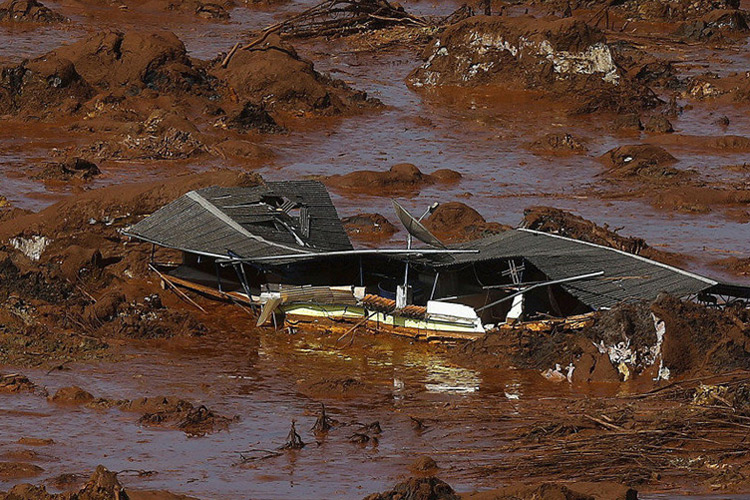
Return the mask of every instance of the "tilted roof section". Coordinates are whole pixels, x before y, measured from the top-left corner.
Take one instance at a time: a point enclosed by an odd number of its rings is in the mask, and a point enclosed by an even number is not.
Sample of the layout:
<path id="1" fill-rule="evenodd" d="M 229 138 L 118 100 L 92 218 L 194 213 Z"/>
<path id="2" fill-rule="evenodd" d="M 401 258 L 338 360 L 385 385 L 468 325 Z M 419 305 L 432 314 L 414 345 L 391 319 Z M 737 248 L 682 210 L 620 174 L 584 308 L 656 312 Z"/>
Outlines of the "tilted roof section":
<path id="1" fill-rule="evenodd" d="M 211 187 L 189 192 L 126 230 L 124 234 L 163 246 L 198 254 L 222 258 L 232 253 L 247 258 L 346 250 L 353 249 L 351 244 L 325 187 L 319 181 L 295 181 L 271 182 L 250 188 L 238 187 L 229 188 Z"/>
<path id="2" fill-rule="evenodd" d="M 498 259 L 522 258 L 529 262 L 552 280 L 560 279 L 604 270 L 602 277 L 560 285 L 567 291 L 593 309 L 612 307 L 621 301 L 646 300 L 655 299 L 659 293 L 666 292 L 679 297 L 701 292 L 717 284 L 716 281 L 623 251 L 557 235 L 524 229 L 506 231 L 494 236 L 458 245 L 457 248 L 478 249 L 479 254 L 462 254 L 454 256 L 451 261 L 443 260 L 438 266 L 447 266 Z"/>

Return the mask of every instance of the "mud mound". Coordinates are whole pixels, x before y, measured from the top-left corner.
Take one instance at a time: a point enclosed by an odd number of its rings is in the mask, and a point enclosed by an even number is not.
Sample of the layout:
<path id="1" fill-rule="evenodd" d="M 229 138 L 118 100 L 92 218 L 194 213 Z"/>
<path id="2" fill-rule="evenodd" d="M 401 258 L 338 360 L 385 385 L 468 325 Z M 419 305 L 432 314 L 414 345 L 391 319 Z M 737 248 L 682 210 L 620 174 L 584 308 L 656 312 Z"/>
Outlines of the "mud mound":
<path id="1" fill-rule="evenodd" d="M 349 237 L 367 241 L 378 241 L 388 238 L 397 232 L 397 228 L 385 217 L 379 214 L 356 214 L 358 215 L 343 218 L 342 221 Z"/>
<path id="2" fill-rule="evenodd" d="M 204 83 L 205 77 L 195 69 L 187 54 L 184 44 L 171 32 L 147 32 L 131 31 L 126 33 L 115 31 L 104 31 L 78 42 L 58 49 L 48 56 L 71 61 L 80 75 L 89 83 L 97 88 L 135 93 L 145 88 L 161 91 L 178 90 L 191 91 L 196 83 Z"/>
<path id="3" fill-rule="evenodd" d="M 560 235 L 621 250 L 638 255 L 642 255 L 648 258 L 673 265 L 681 263 L 684 259 L 679 255 L 654 249 L 641 238 L 621 236 L 609 228 L 606 224 L 602 227 L 579 216 L 563 210 L 550 207 L 530 207 L 525 210 L 522 226 L 526 228 Z"/>
<path id="4" fill-rule="evenodd" d="M 367 170 L 352 172 L 348 174 L 331 176 L 325 179 L 326 184 L 331 188 L 354 193 L 376 194 L 380 196 L 390 196 L 400 194 L 415 194 L 423 187 L 439 183 L 450 183 L 458 181 L 461 177 L 460 173 L 449 170 L 438 170 L 431 174 L 426 174 L 413 164 L 403 163 L 392 166 L 388 171 L 375 171 Z"/>
<path id="5" fill-rule="evenodd" d="M 711 374 L 731 371 L 737 369 L 750 369 L 750 320 L 747 309 L 737 310 L 730 308 L 723 310 L 710 309 L 700 305 L 665 296 L 654 302 L 651 307 L 653 313 L 664 322 L 666 331 L 662 348 L 663 364 L 675 376 Z"/>
<path id="6" fill-rule="evenodd" d="M 428 477 L 426 478 L 411 478 L 404 482 L 397 484 L 392 490 L 382 493 L 369 495 L 363 500 L 460 500 L 460 498 L 448 484 L 441 480 L 434 477 Z"/>
<path id="7" fill-rule="evenodd" d="M 600 159 L 609 169 L 607 174 L 614 177 L 625 178 L 641 177 L 651 179 L 667 179 L 672 180 L 677 177 L 686 177 L 688 173 L 669 167 L 678 160 L 664 149 L 658 146 L 646 144 L 616 147 L 602 155 Z"/>
<path id="8" fill-rule="evenodd" d="M 567 133 L 549 133 L 533 141 L 526 144 L 526 147 L 534 152 L 552 154 L 573 154 L 586 152 L 587 148 L 580 140 Z"/>
<path id="9" fill-rule="evenodd" d="M 538 19 L 530 17 L 499 17 L 475 16 L 447 28 L 428 48 L 424 56 L 426 62 L 410 74 L 408 81 L 414 87 L 501 85 L 507 87 L 541 91 L 552 96 L 565 96 L 574 100 L 574 111 L 580 112 L 637 110 L 655 106 L 659 101 L 648 88 L 629 78 L 620 71 L 602 33 L 597 29 L 575 19 Z"/>
<path id="10" fill-rule="evenodd" d="M 263 106 L 271 111 L 282 110 L 295 113 L 304 112 L 331 115 L 337 115 L 363 108 L 371 108 L 379 104 L 377 100 L 369 99 L 365 93 L 352 90 L 343 82 L 334 80 L 316 71 L 311 62 L 301 58 L 291 45 L 281 41 L 278 37 L 270 36 L 265 44 L 250 50 L 240 50 L 232 58 L 226 68 L 217 65 L 211 73 L 227 83 L 230 93 L 236 95 L 243 101 L 249 101 L 258 106 Z"/>
<path id="11" fill-rule="evenodd" d="M 2 68 L 0 76 L 0 114 L 20 113 L 32 113 L 45 117 L 49 115 L 68 114 L 79 109 L 86 100 L 93 96 L 94 90 L 81 76 L 69 60 L 50 54 L 21 64 Z"/>
<path id="12" fill-rule="evenodd" d="M 723 268 L 739 276 L 750 276 L 750 258 L 729 257 L 729 258 L 719 260 L 714 262 L 713 265 Z"/>
<path id="13" fill-rule="evenodd" d="M 51 10 L 36 0 L 8 0 L 0 5 L 0 22 L 27 22 L 49 24 L 61 23 L 69 21 L 66 17 Z"/>
<path id="14" fill-rule="evenodd" d="M 468 241 L 482 238 L 492 234 L 496 234 L 510 228 L 501 224 L 487 221 L 474 209 L 460 202 L 450 202 L 439 205 L 428 218 L 424 220 L 424 225 L 440 239 L 445 242 L 450 243 Z"/>

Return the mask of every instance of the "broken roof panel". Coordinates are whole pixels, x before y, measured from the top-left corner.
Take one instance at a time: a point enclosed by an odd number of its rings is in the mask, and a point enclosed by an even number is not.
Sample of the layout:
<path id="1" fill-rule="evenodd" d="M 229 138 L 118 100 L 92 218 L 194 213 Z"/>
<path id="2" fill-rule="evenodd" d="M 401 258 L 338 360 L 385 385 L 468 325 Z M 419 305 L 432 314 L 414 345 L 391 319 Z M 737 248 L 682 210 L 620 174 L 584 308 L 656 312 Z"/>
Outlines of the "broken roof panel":
<path id="1" fill-rule="evenodd" d="M 163 246 L 215 257 L 225 257 L 231 252 L 246 258 L 346 250 L 353 249 L 325 187 L 319 181 L 297 181 L 269 182 L 263 185 L 247 188 L 238 187 L 230 188 L 212 187 L 189 192 L 128 229 L 125 234 Z"/>
<path id="2" fill-rule="evenodd" d="M 464 243 L 456 247 L 466 249 L 479 249 L 479 254 L 461 254 L 449 259 L 441 259 L 438 267 L 448 266 L 499 259 L 523 258 L 553 280 L 604 270 L 604 275 L 593 279 L 563 284 L 563 288 L 593 309 L 609 308 L 623 301 L 655 299 L 659 293 L 664 292 L 680 297 L 701 292 L 717 284 L 716 281 L 626 252 L 561 236 L 524 229 L 511 230 L 480 240 Z"/>

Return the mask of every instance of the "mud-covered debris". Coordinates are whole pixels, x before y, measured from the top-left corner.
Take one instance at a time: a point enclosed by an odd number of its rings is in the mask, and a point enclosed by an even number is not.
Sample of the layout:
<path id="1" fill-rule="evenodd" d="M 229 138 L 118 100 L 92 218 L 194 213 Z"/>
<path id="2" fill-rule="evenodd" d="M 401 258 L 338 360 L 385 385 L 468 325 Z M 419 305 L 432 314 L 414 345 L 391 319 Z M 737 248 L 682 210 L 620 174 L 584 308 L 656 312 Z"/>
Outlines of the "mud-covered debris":
<path id="1" fill-rule="evenodd" d="M 665 116 L 661 115 L 653 115 L 646 120 L 643 126 L 647 132 L 658 133 L 671 133 L 675 131 L 672 124 Z"/>
<path id="2" fill-rule="evenodd" d="M 527 144 L 528 148 L 533 151 L 543 153 L 566 154 L 587 152 L 587 148 L 583 142 L 575 137 L 568 133 L 549 133 Z"/>
<path id="3" fill-rule="evenodd" d="M 561 209 L 551 207 L 537 206 L 525 209 L 523 221 L 521 225 L 526 228 L 553 234 L 557 234 L 578 240 L 594 243 L 639 255 L 643 254 L 653 259 L 663 261 L 668 260 L 673 262 L 675 255 L 652 249 L 643 238 L 622 236 L 607 225 L 601 226 L 582 217 Z"/>
<path id="4" fill-rule="evenodd" d="M 46 165 L 40 173 L 35 176 L 37 179 L 48 180 L 69 181 L 75 179 L 87 181 L 101 174 L 99 167 L 93 162 L 79 157 L 75 157 L 59 163 L 50 163 Z"/>
<path id="5" fill-rule="evenodd" d="M 598 483 L 562 484 L 546 482 L 540 484 L 512 486 L 478 493 L 470 494 L 461 496 L 466 500 L 482 500 L 486 499 L 499 500 L 637 500 L 638 496 L 636 490 L 623 485 L 611 483 Z"/>
<path id="6" fill-rule="evenodd" d="M 404 500 L 408 499 L 419 500 L 460 500 L 459 496 L 448 484 L 441 480 L 434 477 L 422 477 L 420 478 L 411 478 L 394 486 L 393 489 L 383 493 L 368 495 L 364 500 Z"/>
<path id="7" fill-rule="evenodd" d="M 343 218 L 342 222 L 349 236 L 365 240 L 378 240 L 388 238 L 397 232 L 397 228 L 384 216 L 376 213 L 370 214 L 365 213 Z"/>
<path id="8" fill-rule="evenodd" d="M 303 448 L 306 444 L 302 441 L 301 436 L 297 433 L 296 428 L 296 424 L 295 420 L 292 420 L 290 429 L 286 443 L 279 449 L 290 450 L 298 450 Z"/>
<path id="9" fill-rule="evenodd" d="M 424 54 L 425 63 L 410 74 L 408 81 L 413 87 L 428 88 L 457 85 L 467 87 L 498 85 L 508 88 L 540 91 L 549 96 L 564 96 L 575 103 L 571 111 L 582 113 L 600 111 L 631 112 L 656 106 L 659 102 L 654 93 L 641 82 L 620 71 L 603 33 L 597 29 L 573 18 L 554 20 L 529 17 L 475 16 L 447 28 L 429 45 Z"/>
<path id="10" fill-rule="evenodd" d="M 0 374 L 0 393 L 34 392 L 36 389 L 36 385 L 29 380 L 25 375 L 19 374 Z"/>
<path id="11" fill-rule="evenodd" d="M 247 102 L 237 114 L 229 118 L 226 122 L 227 127 L 242 132 L 246 132 L 253 130 L 263 133 L 279 133 L 284 131 L 284 128 L 279 126 L 263 106 L 257 105 L 251 102 Z"/>
<path id="12" fill-rule="evenodd" d="M 69 20 L 64 16 L 55 12 L 36 0 L 8 0 L 0 5 L 0 22 L 26 22 L 48 24 L 53 24 L 66 22 Z"/>
<path id="13" fill-rule="evenodd" d="M 630 145 L 613 148 L 599 158 L 609 168 L 608 175 L 621 178 L 640 177 L 651 179 L 672 179 L 689 175 L 689 173 L 670 167 L 678 160 L 663 148 L 659 146 L 648 144 Z"/>
<path id="14" fill-rule="evenodd" d="M 423 221 L 424 225 L 440 239 L 446 243 L 468 241 L 485 237 L 494 234 L 498 234 L 510 227 L 494 222 L 489 222 L 474 209 L 460 202 L 449 202 L 441 204 Z"/>
<path id="15" fill-rule="evenodd" d="M 316 435 L 328 433 L 334 426 L 334 421 L 326 414 L 326 410 L 325 405 L 321 402 L 321 409 L 320 413 L 316 419 L 316 421 L 311 430 Z"/>
<path id="16" fill-rule="evenodd" d="M 739 36 L 746 34 L 750 29 L 747 22 L 747 14 L 743 11 L 735 9 L 718 9 L 710 12 L 696 20 L 682 23 L 675 34 L 693 41 L 707 41 L 705 40 L 718 41 L 719 38 L 725 40 L 733 35 L 739 40 Z"/>
<path id="17" fill-rule="evenodd" d="M 218 431 L 227 429 L 233 420 L 229 418 L 217 414 L 203 405 L 198 407 L 191 409 L 177 425 L 176 427 L 189 436 L 200 437 Z"/>
<path id="18" fill-rule="evenodd" d="M 636 113 L 626 113 L 617 116 L 613 122 L 613 126 L 616 130 L 623 131 L 640 131 L 644 128 L 639 115 Z"/>
<path id="19" fill-rule="evenodd" d="M 29 446 L 48 446 L 54 444 L 54 440 L 49 438 L 22 437 L 16 442 L 19 444 Z"/>

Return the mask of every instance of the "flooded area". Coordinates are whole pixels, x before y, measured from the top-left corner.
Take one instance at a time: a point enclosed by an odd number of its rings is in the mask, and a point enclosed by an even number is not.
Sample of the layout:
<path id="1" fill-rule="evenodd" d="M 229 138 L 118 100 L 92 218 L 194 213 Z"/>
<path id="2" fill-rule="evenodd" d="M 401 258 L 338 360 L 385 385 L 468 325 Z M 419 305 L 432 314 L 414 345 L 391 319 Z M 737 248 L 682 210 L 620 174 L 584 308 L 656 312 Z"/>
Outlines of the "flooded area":
<path id="1" fill-rule="evenodd" d="M 528 331 L 504 314 L 502 332 L 493 331 L 468 341 L 397 336 L 323 317 L 312 333 L 285 322 L 256 328 L 260 308 L 208 289 L 179 290 L 162 274 L 188 257 L 185 247 L 125 236 L 131 228 L 186 193 L 211 187 L 252 189 L 268 181 L 315 180 L 323 184 L 355 248 L 403 248 L 408 236 L 394 213 L 393 198 L 414 214 L 425 214 L 425 231 L 452 245 L 522 227 L 584 240 L 731 284 L 750 285 L 750 149 L 749 2 L 735 0 L 660 2 L 478 2 L 467 7 L 450 1 L 369 2 L 152 0 L 58 1 L 11 0 L 0 4 L 0 423 L 0 499 L 32 482 L 53 494 L 89 491 L 97 465 L 110 469 L 134 499 L 268 499 L 361 498 L 396 487 L 375 500 L 428 488 L 426 499 L 705 500 L 746 498 L 750 488 L 750 465 L 744 443 L 750 412 L 750 325 L 746 297 L 728 285 L 709 298 L 703 288 L 673 299 L 658 289 L 649 299 L 591 311 L 556 302 L 551 288 L 529 302 L 548 301 L 555 314 L 540 314 Z M 226 247 L 210 278 L 237 265 L 235 251 Z M 315 272 L 352 272 L 344 259 L 327 261 Z M 610 280 L 626 291 L 630 280 L 652 280 L 637 270 Z M 579 329 L 559 325 L 557 317 L 591 314 Z M 170 230 L 189 233 L 205 229 L 197 218 Z M 605 265 L 593 257 L 574 273 L 583 276 Z M 492 287 L 472 268 L 487 305 Z M 441 497 L 431 482 L 436 476 L 447 483 L 450 495 Z M 251 271 L 273 277 L 279 270 L 263 262 Z M 77 498 L 25 492 L 22 499 Z M 543 492 L 502 489 L 546 484 Z M 670 284 L 691 275 L 671 268 Z M 366 223 L 361 233 L 348 224 L 359 216 Z M 305 447 L 289 446 L 296 430 Z M 332 429 L 321 433 L 312 429 L 330 420 Z M 612 485 L 638 489 L 620 496 Z"/>

